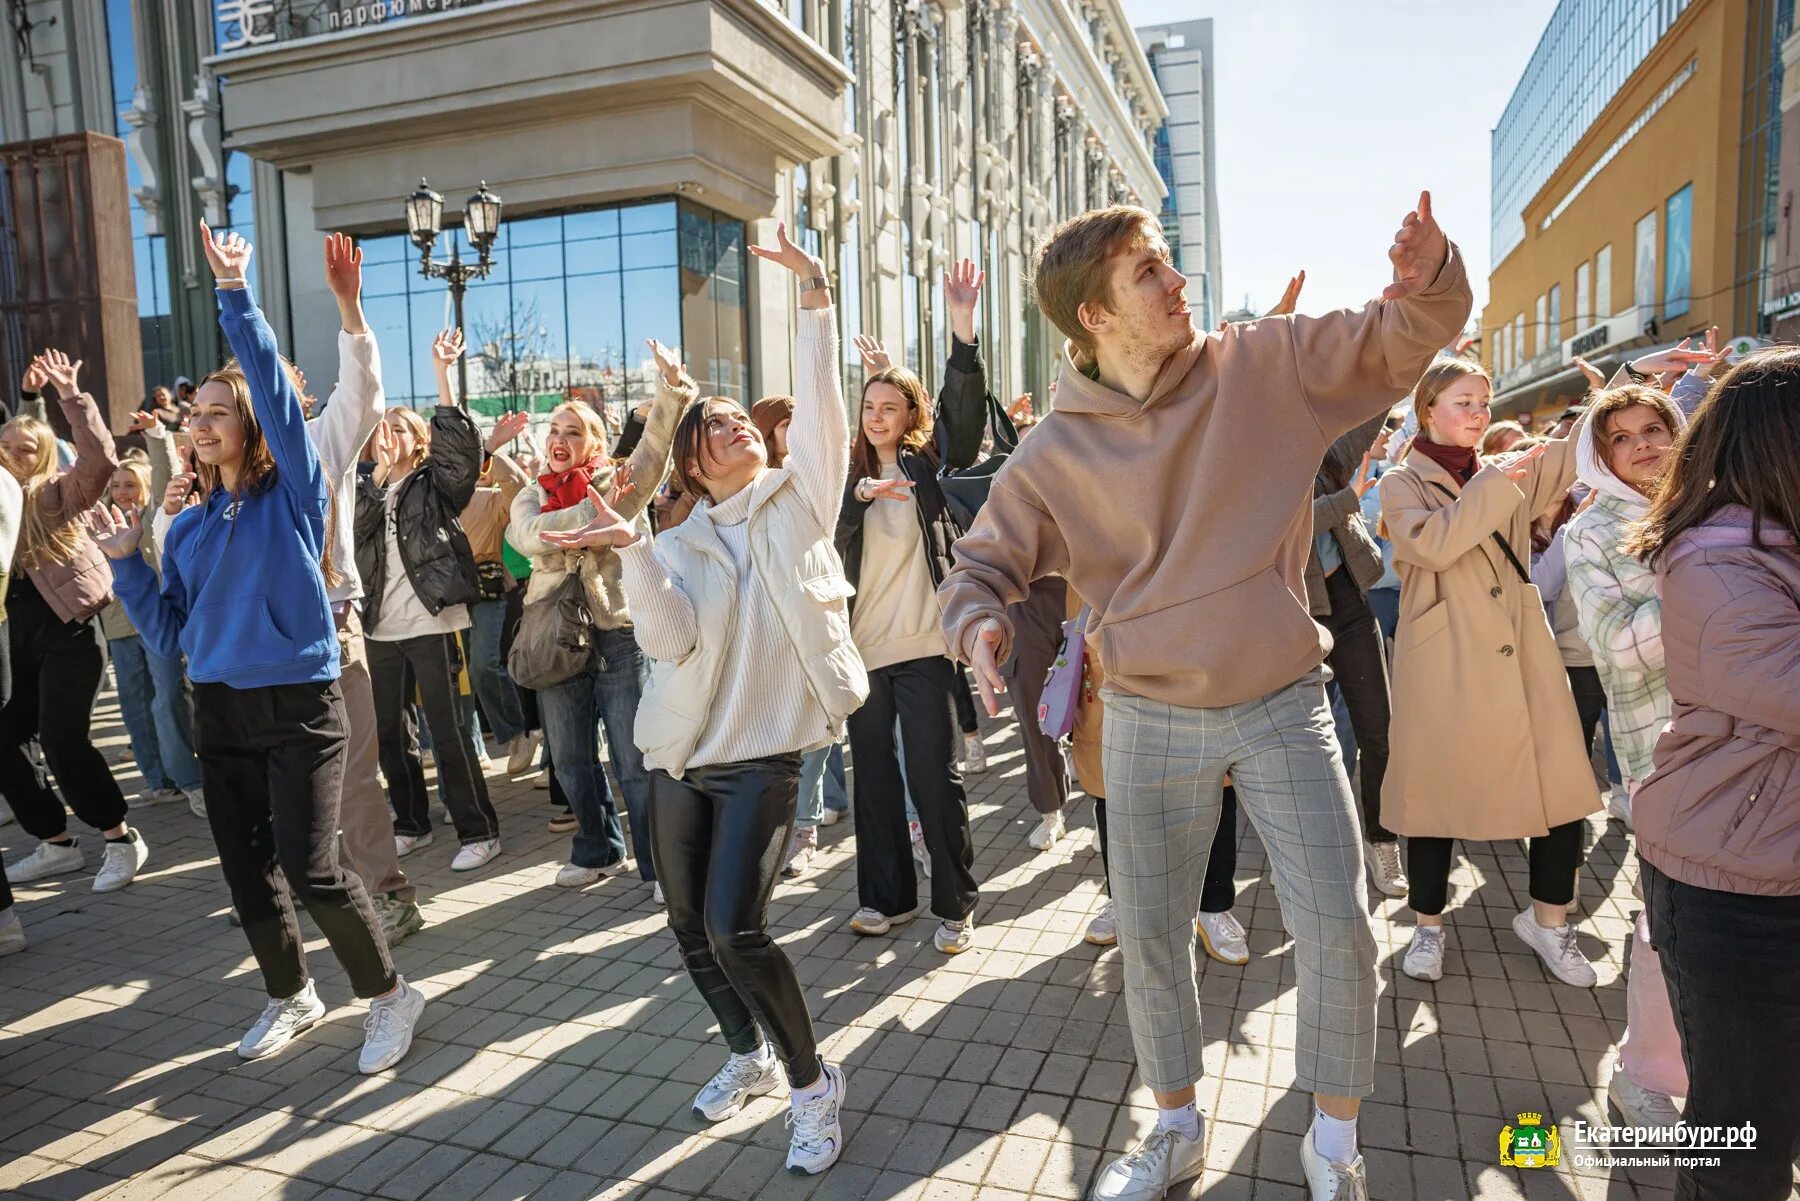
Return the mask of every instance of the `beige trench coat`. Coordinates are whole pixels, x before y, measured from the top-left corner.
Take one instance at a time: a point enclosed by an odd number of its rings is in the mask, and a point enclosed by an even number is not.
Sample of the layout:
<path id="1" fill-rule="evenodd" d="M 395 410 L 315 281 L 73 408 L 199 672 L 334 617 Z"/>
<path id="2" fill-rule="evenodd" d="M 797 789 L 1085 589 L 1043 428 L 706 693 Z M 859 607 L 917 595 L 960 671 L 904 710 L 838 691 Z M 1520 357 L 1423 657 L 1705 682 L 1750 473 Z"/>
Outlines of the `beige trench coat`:
<path id="1" fill-rule="evenodd" d="M 1516 485 L 1496 464 L 1483 467 L 1463 488 L 1431 458 L 1410 452 L 1381 482 L 1382 513 L 1401 584 L 1401 607 L 1394 654 L 1389 768 L 1384 782 L 1383 823 L 1398 834 L 1484 841 L 1544 836 L 1550 828 L 1589 815 L 1602 803 L 1580 737 L 1579 720 L 1565 669 L 1536 587 L 1522 581 L 1492 535 L 1500 531 L 1528 570 L 1531 520 L 1560 502 L 1575 478 L 1574 443 L 1556 439 Z M 1453 501 L 1434 484 L 1458 494 Z"/>

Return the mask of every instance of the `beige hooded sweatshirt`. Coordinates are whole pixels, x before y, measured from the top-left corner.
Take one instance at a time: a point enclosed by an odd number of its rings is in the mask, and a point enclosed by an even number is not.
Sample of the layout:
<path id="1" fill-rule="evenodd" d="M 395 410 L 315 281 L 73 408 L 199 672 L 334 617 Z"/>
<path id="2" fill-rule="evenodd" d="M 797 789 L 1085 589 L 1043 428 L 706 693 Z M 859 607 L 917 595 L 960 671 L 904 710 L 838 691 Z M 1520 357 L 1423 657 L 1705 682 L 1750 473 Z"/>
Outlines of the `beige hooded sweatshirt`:
<path id="1" fill-rule="evenodd" d="M 1436 281 L 1414 296 L 1321 315 L 1266 318 L 1201 335 L 1167 361 L 1143 403 L 1090 379 L 1065 353 L 1053 410 L 1008 458 L 972 530 L 955 544 L 955 566 L 939 590 L 948 645 L 966 663 L 978 624 L 994 618 L 1004 631 L 1001 661 L 1010 653 L 1012 630 L 1005 611 L 1037 578 L 1058 573 L 1091 605 L 1109 688 L 1184 707 L 1217 708 L 1255 699 L 1292 683 L 1324 661 L 1331 638 L 1309 615 L 1304 573 L 1312 540 L 1312 484 L 1323 454 L 1337 437 L 1406 396 L 1438 351 L 1460 334 L 1471 310 L 1471 294 L 1461 256 L 1453 243 Z"/>

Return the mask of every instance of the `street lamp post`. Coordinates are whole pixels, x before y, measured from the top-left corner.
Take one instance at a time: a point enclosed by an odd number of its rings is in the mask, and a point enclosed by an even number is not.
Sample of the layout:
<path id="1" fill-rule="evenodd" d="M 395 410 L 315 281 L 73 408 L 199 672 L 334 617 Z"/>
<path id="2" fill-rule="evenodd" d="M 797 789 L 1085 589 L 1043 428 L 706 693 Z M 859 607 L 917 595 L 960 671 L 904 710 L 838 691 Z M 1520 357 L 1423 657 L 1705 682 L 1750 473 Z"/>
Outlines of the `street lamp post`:
<path id="1" fill-rule="evenodd" d="M 465 232 L 479 255 L 475 263 L 464 263 L 460 256 L 460 243 L 453 237 L 451 258 L 447 263 L 432 259 L 432 249 L 441 230 L 444 202 L 442 196 L 431 189 L 426 179 L 421 178 L 420 186 L 405 202 L 407 224 L 411 239 L 421 253 L 420 269 L 423 277 L 445 279 L 452 297 L 455 329 L 464 335 L 464 297 L 469 280 L 486 278 L 492 267 L 491 251 L 501 219 L 502 201 L 482 181 L 478 190 L 467 199 L 464 216 Z M 468 398 L 467 352 L 458 361 L 459 398 L 466 406 Z"/>

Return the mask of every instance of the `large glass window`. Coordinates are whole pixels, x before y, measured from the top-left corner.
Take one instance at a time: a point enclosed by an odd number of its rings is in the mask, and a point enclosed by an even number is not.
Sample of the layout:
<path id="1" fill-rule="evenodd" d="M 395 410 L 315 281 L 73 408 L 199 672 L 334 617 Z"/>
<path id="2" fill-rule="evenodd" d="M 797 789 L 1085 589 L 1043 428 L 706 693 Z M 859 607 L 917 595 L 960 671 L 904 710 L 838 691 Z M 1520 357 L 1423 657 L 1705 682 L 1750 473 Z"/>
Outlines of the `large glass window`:
<path id="1" fill-rule="evenodd" d="M 1562 293 L 1560 283 L 1551 285 L 1548 294 L 1548 347 L 1558 347 L 1565 335 L 1562 322 Z"/>
<path id="2" fill-rule="evenodd" d="M 1634 305 L 1640 308 L 1653 308 L 1656 302 L 1657 270 L 1657 213 L 1652 211 L 1637 222 L 1635 229 Z"/>
<path id="3" fill-rule="evenodd" d="M 1691 301 L 1692 221 L 1693 189 L 1690 183 L 1668 198 L 1665 205 L 1663 317 L 1668 318 L 1688 313 Z"/>
<path id="4" fill-rule="evenodd" d="M 1575 308 L 1573 326 L 1578 331 L 1587 328 L 1593 321 L 1594 316 L 1591 305 L 1592 296 L 1590 279 L 1591 267 L 1589 262 L 1584 261 L 1577 266 L 1575 276 Z"/>
<path id="5" fill-rule="evenodd" d="M 127 186 L 131 193 L 128 204 L 146 390 L 159 384 L 172 384 L 180 369 L 176 361 L 171 308 L 167 237 L 149 233 L 145 214 L 135 193 L 145 184 L 134 155 L 126 154 Z M 115 133 L 121 138 L 128 138 L 133 130 L 123 117 L 132 107 L 139 80 L 135 51 L 132 0 L 106 0 L 107 36 L 115 111 Z"/>
<path id="6" fill-rule="evenodd" d="M 1595 254 L 1595 311 L 1598 318 L 1603 320 L 1613 315 L 1612 298 L 1612 244 L 1606 244 Z"/>
<path id="7" fill-rule="evenodd" d="M 693 204 L 661 201 L 505 221 L 493 248 L 494 268 L 489 277 L 471 284 L 465 299 L 470 407 L 490 415 L 516 408 L 541 413 L 570 397 L 613 409 L 616 416 L 654 394 L 654 369 L 647 338 L 683 348 L 684 360 L 703 391 L 743 398 L 748 385 L 747 313 L 743 300 L 744 226 Z M 435 381 L 429 354 L 432 337 L 454 320 L 444 283 L 420 276 L 417 253 L 403 233 L 364 240 L 365 310 L 381 345 L 384 387 L 391 403 L 421 407 L 436 403 Z M 438 239 L 439 258 L 463 231 L 452 227 Z M 475 256 L 465 241 L 460 248 L 465 261 Z"/>

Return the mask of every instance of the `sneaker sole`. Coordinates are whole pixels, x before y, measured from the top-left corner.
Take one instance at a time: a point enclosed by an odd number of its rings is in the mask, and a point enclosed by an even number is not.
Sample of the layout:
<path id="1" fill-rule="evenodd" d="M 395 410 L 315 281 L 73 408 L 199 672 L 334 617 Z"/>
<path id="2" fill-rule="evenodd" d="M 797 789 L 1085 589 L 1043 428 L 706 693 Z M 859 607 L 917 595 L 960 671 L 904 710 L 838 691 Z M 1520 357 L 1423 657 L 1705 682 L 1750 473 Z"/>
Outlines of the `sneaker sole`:
<path id="1" fill-rule="evenodd" d="M 1084 933 L 1083 940 L 1086 944 L 1105 947 L 1117 945 L 1117 934 L 1110 937 L 1100 937 Z"/>
<path id="2" fill-rule="evenodd" d="M 453 862 L 450 870 L 457 872 L 470 872 L 479 870 L 492 864 L 501 852 L 495 852 L 494 854 L 476 863 L 460 866 Z"/>
<path id="3" fill-rule="evenodd" d="M 1204 926 L 1197 925 L 1196 929 L 1205 953 L 1211 958 L 1219 962 L 1232 966 L 1245 966 L 1251 958 L 1246 954 L 1243 958 L 1229 958 L 1215 948 L 1205 930 Z"/>
<path id="4" fill-rule="evenodd" d="M 241 1046 L 235 1050 L 238 1058 L 248 1061 L 255 1061 L 275 1055 L 292 1043 L 297 1037 L 321 1021 L 325 1015 L 325 1011 L 322 1007 L 319 1013 L 306 1019 L 301 1023 L 295 1026 L 287 1038 L 269 1049 L 255 1054 L 246 1054 Z"/>
<path id="5" fill-rule="evenodd" d="M 1417 973 L 1409 969 L 1403 962 L 1402 971 L 1407 977 L 1425 982 L 1439 982 L 1442 978 L 1442 970 L 1441 965 L 1434 974 L 1427 974 Z"/>
<path id="6" fill-rule="evenodd" d="M 81 871 L 85 865 L 84 862 L 76 862 L 68 866 L 41 872 L 25 877 L 13 875 L 13 867 L 9 866 L 7 870 L 10 883 L 14 885 L 28 884 L 58 876 L 71 874 Z"/>
<path id="7" fill-rule="evenodd" d="M 768 1095 L 777 1091 L 781 1086 L 782 1082 L 778 1075 L 772 1075 L 764 1085 L 754 1086 L 747 1091 L 744 1099 L 716 1116 L 709 1115 L 697 1105 L 691 1106 L 691 1112 L 700 1119 L 712 1123 L 722 1122 L 730 1119 L 742 1111 L 750 1098 Z"/>

